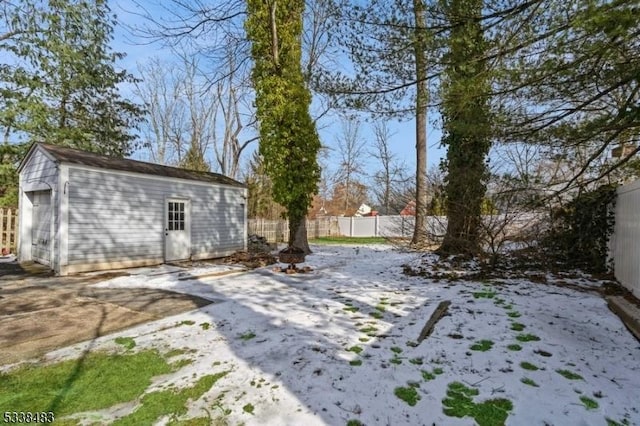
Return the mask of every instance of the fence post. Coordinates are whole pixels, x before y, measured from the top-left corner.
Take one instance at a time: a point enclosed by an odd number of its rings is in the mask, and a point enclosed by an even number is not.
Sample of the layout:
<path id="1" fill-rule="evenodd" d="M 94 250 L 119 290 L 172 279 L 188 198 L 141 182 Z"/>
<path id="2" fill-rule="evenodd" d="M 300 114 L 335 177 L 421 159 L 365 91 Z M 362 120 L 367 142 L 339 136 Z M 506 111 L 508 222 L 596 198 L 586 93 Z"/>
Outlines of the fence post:
<path id="1" fill-rule="evenodd" d="M 375 215 L 377 216 L 374 216 L 374 236 L 377 237 L 379 236 L 379 216 Z"/>
<path id="2" fill-rule="evenodd" d="M 7 224 L 7 249 L 8 247 L 11 252 L 12 246 L 12 242 L 14 235 L 15 230 L 14 229 L 12 225 L 12 221 L 13 217 L 11 209 L 8 209 Z"/>
<path id="3" fill-rule="evenodd" d="M 6 230 L 8 236 L 8 229 L 5 229 L 5 222 L 4 217 L 5 211 L 4 209 L 0 209 L 0 248 L 5 247 L 4 241 L 5 237 L 5 232 Z"/>

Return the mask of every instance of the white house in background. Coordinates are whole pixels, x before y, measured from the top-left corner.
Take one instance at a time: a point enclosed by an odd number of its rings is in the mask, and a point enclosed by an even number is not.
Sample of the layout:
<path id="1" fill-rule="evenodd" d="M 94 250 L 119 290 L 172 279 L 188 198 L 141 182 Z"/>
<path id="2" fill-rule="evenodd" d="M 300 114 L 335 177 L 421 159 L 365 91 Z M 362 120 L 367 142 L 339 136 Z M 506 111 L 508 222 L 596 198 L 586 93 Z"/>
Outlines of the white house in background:
<path id="1" fill-rule="evenodd" d="M 32 146 L 19 168 L 19 224 L 18 257 L 21 262 L 31 260 L 49 266 L 59 275 L 88 271 L 144 266 L 189 259 L 195 260 L 225 256 L 246 248 L 247 240 L 246 202 L 247 190 L 244 184 L 219 174 L 191 171 L 126 159 L 113 158 L 53 145 L 37 143 Z"/>

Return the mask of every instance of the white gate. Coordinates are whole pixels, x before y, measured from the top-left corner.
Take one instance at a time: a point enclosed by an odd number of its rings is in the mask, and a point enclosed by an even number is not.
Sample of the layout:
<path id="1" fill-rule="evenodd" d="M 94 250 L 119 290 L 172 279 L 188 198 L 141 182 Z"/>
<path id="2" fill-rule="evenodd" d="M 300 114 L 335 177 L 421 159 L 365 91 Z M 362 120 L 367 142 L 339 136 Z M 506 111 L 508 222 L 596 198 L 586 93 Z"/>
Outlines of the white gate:
<path id="1" fill-rule="evenodd" d="M 52 215 L 51 194 L 51 190 L 33 192 L 32 229 L 32 260 L 45 265 L 51 266 L 51 225 Z"/>

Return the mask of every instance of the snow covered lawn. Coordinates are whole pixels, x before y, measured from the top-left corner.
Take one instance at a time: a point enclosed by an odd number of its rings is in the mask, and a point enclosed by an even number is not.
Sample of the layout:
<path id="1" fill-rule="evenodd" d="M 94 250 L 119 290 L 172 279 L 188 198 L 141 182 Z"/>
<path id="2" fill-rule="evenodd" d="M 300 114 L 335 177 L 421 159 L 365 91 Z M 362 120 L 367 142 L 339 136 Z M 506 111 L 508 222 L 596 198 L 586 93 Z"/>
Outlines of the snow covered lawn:
<path id="1" fill-rule="evenodd" d="M 224 418 L 229 424 L 266 425 L 345 425 L 352 419 L 368 425 L 470 425 L 488 415 L 512 425 L 583 425 L 640 424 L 640 345 L 597 294 L 513 279 L 494 282 L 437 281 L 403 275 L 401 264 L 419 262 L 420 254 L 401 252 L 386 246 L 315 246 L 306 263 L 315 269 L 312 273 L 292 275 L 272 272 L 271 268 L 219 275 L 213 273 L 235 271 L 234 267 L 216 266 L 187 270 L 171 268 L 145 268 L 132 275 L 101 282 L 98 286 L 159 288 L 198 295 L 215 301 L 207 307 L 100 338 L 91 350 L 116 348 L 115 337 L 133 337 L 138 348 L 157 348 L 163 353 L 178 349 L 185 350 L 180 357 L 194 361 L 171 374 L 159 377 L 148 392 L 168 386 L 192 386 L 202 375 L 228 371 L 202 398 L 192 402 L 187 417 Z M 440 301 L 451 300 L 449 315 L 441 319 L 431 336 L 417 345 L 419 333 Z M 85 346 L 81 344 L 48 354 L 51 360 L 76 357 Z M 105 419 L 112 414 L 107 410 L 99 414 Z"/>

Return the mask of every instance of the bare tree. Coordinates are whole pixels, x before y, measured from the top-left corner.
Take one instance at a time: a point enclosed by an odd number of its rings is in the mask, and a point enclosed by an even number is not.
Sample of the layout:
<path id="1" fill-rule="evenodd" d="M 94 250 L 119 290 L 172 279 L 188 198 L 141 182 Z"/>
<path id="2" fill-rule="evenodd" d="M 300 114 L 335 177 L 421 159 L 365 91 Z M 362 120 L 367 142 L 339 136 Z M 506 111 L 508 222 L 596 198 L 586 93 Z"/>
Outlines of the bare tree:
<path id="1" fill-rule="evenodd" d="M 165 63 L 156 58 L 144 65 L 139 65 L 139 70 L 143 80 L 137 83 L 136 93 L 144 102 L 148 110 L 147 123 L 141 127 L 145 138 L 150 160 L 162 164 L 174 164 L 205 171 L 210 168 L 206 160 L 206 154 L 216 127 L 213 118 L 217 109 L 217 99 L 202 93 L 202 80 L 198 74 L 198 64 L 194 59 L 183 57 L 181 62 Z"/>
<path id="2" fill-rule="evenodd" d="M 245 135 L 242 131 L 248 128 L 252 129 L 256 123 L 254 111 L 245 100 L 248 96 L 250 89 L 247 82 L 242 80 L 236 69 L 233 51 L 228 49 L 228 73 L 224 79 L 220 79 L 215 82 L 215 94 L 219 104 L 219 111 L 214 118 L 215 121 L 222 120 L 222 134 L 214 133 L 213 144 L 216 166 L 220 173 L 233 178 L 238 177 L 242 154 L 250 144 L 257 141 L 258 137 L 253 134 Z"/>
<path id="3" fill-rule="evenodd" d="M 255 121 L 254 115 L 244 101 L 248 93 L 247 87 L 235 82 L 235 74 L 231 73 L 223 79 L 212 84 L 201 74 L 198 60 L 184 53 L 180 62 L 165 63 L 156 58 L 138 68 L 143 80 L 137 84 L 136 93 L 145 102 L 148 111 L 147 122 L 142 128 L 151 161 L 163 164 L 178 164 L 184 167 L 200 170 L 210 170 L 209 153 L 213 155 L 213 169 L 232 178 L 238 177 L 242 156 L 248 146 L 257 140 L 252 128 Z"/>
<path id="4" fill-rule="evenodd" d="M 170 47 L 176 55 L 182 56 L 187 52 L 192 56 L 200 58 L 201 73 L 206 76 L 208 85 L 207 95 L 217 98 L 219 110 L 215 117 L 217 131 L 212 141 L 214 169 L 228 176 L 238 177 L 240 158 L 250 144 L 258 140 L 254 131 L 255 113 L 251 97 L 252 89 L 249 80 L 251 66 L 250 55 L 250 46 L 245 33 L 246 2 L 234 0 L 223 2 L 200 0 L 174 0 L 145 2 L 133 0 L 128 11 L 141 17 L 137 24 L 128 28 L 137 39 L 151 43 L 158 42 Z M 302 68 L 307 86 L 312 90 L 316 87 L 316 76 L 318 69 L 327 65 L 332 56 L 329 50 L 331 33 L 336 15 L 335 0 L 308 0 L 305 8 L 302 41 L 303 47 Z M 328 99 L 315 97 L 312 115 L 317 123 L 332 107 Z"/>
<path id="5" fill-rule="evenodd" d="M 358 180 L 358 178 L 364 175 L 364 168 L 362 162 L 363 156 L 365 152 L 365 143 L 360 134 L 360 121 L 354 117 L 345 117 L 342 122 L 342 132 L 337 138 L 339 159 L 340 161 L 336 176 L 336 180 L 344 187 L 344 198 L 343 202 L 344 212 L 346 214 L 350 207 L 353 207 L 349 196 L 352 184 Z"/>
<path id="6" fill-rule="evenodd" d="M 141 128 L 145 147 L 149 150 L 149 160 L 159 164 L 177 164 L 181 158 L 181 154 L 185 151 L 183 135 L 186 127 L 185 110 L 185 105 L 181 95 L 182 85 L 182 74 L 175 64 L 163 62 L 157 57 L 144 64 L 138 64 L 138 71 L 142 80 L 136 84 L 135 93 L 145 104 L 147 112 L 147 119 Z"/>
<path id="7" fill-rule="evenodd" d="M 412 178 L 405 175 L 406 165 L 399 161 L 391 150 L 390 145 L 390 140 L 393 135 L 385 121 L 377 121 L 373 127 L 374 137 L 375 137 L 373 149 L 369 154 L 377 161 L 380 167 L 372 176 L 374 185 L 372 191 L 377 200 L 381 214 L 392 214 L 394 199 L 398 194 L 406 192 L 408 184 Z"/>

